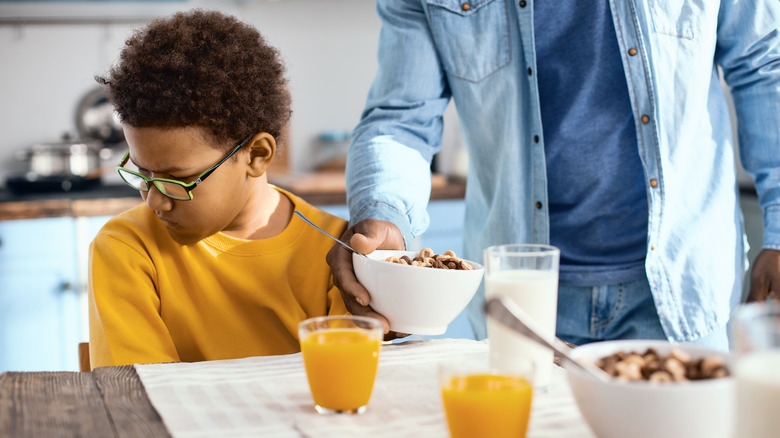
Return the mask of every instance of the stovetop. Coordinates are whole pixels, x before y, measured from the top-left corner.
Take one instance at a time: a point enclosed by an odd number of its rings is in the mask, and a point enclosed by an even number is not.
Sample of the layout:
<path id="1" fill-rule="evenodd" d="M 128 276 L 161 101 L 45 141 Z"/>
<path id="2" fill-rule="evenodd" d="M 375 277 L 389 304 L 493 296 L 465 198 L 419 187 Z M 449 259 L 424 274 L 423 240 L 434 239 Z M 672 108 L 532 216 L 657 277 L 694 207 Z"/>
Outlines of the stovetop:
<path id="1" fill-rule="evenodd" d="M 140 198 L 138 190 L 133 189 L 125 184 L 109 183 L 111 184 L 99 183 L 81 190 L 60 191 L 54 191 L 34 193 L 16 194 L 7 188 L 0 188 L 0 202 L 34 201 L 38 200 L 59 199 L 91 199 L 108 198 L 131 197 L 136 197 Z"/>

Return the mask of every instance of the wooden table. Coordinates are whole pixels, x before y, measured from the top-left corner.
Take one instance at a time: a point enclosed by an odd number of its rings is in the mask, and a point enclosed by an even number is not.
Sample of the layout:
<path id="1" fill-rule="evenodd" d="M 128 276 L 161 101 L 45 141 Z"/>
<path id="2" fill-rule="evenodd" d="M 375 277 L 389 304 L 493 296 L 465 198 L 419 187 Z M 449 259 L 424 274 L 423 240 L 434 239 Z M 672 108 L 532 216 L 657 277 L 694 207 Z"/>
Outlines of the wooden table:
<path id="1" fill-rule="evenodd" d="M 383 345 L 371 408 L 365 414 L 348 420 L 339 416 L 319 416 L 313 408 L 300 353 L 205 362 L 158 364 L 98 368 L 89 373 L 67 372 L 7 372 L 0 375 L 0 437 L 134 437 L 145 438 L 170 437 L 172 433 L 184 437 L 247 435 L 260 435 L 342 438 L 346 436 L 447 437 L 447 431 L 436 382 L 438 365 L 476 354 L 487 355 L 487 343 L 460 339 L 433 339 Z M 555 368 L 549 391 L 535 395 L 529 437 L 593 438 L 572 397 L 563 369 Z"/>
<path id="2" fill-rule="evenodd" d="M 149 438 L 170 436 L 158 414 L 150 403 L 135 369 L 131 366 L 99 368 L 89 373 L 67 372 L 7 372 L 0 375 L 0 437 L 138 437 Z"/>

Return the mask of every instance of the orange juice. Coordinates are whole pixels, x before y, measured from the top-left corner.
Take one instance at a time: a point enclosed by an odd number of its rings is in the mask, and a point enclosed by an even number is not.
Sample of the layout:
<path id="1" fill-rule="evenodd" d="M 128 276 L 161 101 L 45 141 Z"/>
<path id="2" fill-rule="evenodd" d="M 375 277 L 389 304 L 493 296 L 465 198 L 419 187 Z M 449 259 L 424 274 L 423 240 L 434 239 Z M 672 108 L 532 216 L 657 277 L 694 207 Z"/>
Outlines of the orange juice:
<path id="1" fill-rule="evenodd" d="M 317 406 L 336 411 L 352 411 L 367 405 L 371 395 L 376 374 L 382 337 L 373 332 L 353 328 L 351 329 L 328 329 L 311 333 L 305 339 L 301 339 L 301 345 L 305 367 L 313 399 Z"/>
<path id="2" fill-rule="evenodd" d="M 532 399 L 532 385 L 522 377 L 485 374 L 475 374 L 471 375 L 458 375 L 446 377 L 442 384 L 442 397 L 451 437 L 456 438 L 490 437 L 495 438 L 509 437 L 516 438 L 526 437 Z"/>

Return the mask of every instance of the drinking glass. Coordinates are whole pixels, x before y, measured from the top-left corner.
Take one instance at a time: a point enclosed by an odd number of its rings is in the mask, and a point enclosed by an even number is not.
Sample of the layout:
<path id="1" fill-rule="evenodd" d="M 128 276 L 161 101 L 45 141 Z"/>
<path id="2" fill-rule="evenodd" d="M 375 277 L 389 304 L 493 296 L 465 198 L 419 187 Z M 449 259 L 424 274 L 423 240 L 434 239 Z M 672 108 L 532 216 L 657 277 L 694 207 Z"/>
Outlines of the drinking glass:
<path id="1" fill-rule="evenodd" d="M 299 323 L 299 336 L 304 364 L 315 408 L 321 414 L 361 414 L 366 410 L 372 392 L 377 370 L 379 353 L 383 337 L 383 327 L 380 321 L 373 318 L 348 315 L 342 316 L 327 316 L 308 319 Z"/>
<path id="2" fill-rule="evenodd" d="M 780 303 L 771 301 L 760 303 L 751 303 L 740 306 L 734 313 L 732 325 L 732 339 L 734 360 L 733 369 L 736 385 L 736 403 L 737 407 L 736 426 L 737 430 L 735 436 L 742 438 L 764 438 L 777 437 L 780 430 L 780 374 Z"/>
<path id="3" fill-rule="evenodd" d="M 451 438 L 489 437 L 494 438 L 521 438 L 526 436 L 533 394 L 532 380 L 533 376 L 533 363 L 529 360 L 516 363 L 513 370 L 498 371 L 490 367 L 487 357 L 483 355 L 480 359 L 470 358 L 449 362 L 439 367 L 439 382 L 445 414 Z"/>
<path id="4" fill-rule="evenodd" d="M 488 299 L 497 296 L 505 296 L 513 301 L 532 318 L 543 334 L 550 338 L 555 336 L 557 309 L 558 281 L 560 250 L 554 246 L 531 244 L 507 244 L 488 247 L 484 252 L 485 276 L 485 294 Z M 490 362 L 491 366 L 499 371 L 512 368 L 519 361 L 529 359 L 534 363 L 535 373 L 533 384 L 536 389 L 545 389 L 550 385 L 553 362 L 553 352 L 529 339 L 497 321 L 488 318 L 487 328 Z"/>

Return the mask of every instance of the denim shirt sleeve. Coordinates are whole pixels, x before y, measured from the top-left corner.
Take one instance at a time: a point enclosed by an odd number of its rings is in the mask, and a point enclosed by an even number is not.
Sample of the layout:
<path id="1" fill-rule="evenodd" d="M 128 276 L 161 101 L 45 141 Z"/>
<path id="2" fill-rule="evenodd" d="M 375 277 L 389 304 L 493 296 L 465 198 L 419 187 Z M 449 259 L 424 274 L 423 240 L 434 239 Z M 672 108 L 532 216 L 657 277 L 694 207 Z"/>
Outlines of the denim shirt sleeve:
<path id="1" fill-rule="evenodd" d="M 764 248 L 780 250 L 780 2 L 773 0 L 747 2 L 724 0 L 719 11 L 718 41 L 716 51 L 716 60 L 723 68 L 725 80 L 730 87 L 737 115 L 740 158 L 747 172 L 753 177 L 764 214 Z"/>
<path id="2" fill-rule="evenodd" d="M 396 224 L 402 232 L 408 249 L 413 238 L 425 231 L 428 225 L 427 203 L 430 196 L 430 163 L 433 156 L 440 149 L 443 125 L 442 116 L 451 95 L 427 23 L 421 0 L 377 0 L 377 10 L 383 24 L 380 33 L 378 55 L 378 72 L 370 90 L 361 120 L 353 132 L 346 168 L 347 196 L 352 224 L 368 218 L 387 220 Z"/>

